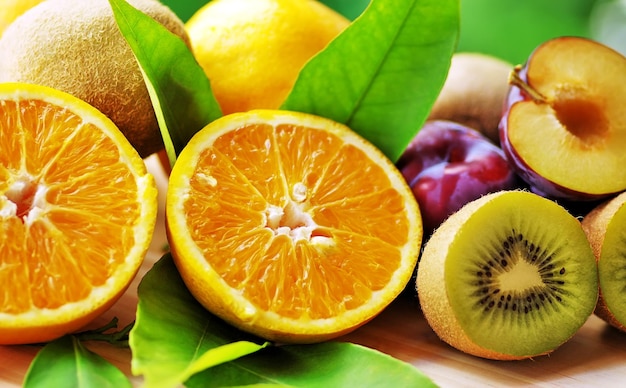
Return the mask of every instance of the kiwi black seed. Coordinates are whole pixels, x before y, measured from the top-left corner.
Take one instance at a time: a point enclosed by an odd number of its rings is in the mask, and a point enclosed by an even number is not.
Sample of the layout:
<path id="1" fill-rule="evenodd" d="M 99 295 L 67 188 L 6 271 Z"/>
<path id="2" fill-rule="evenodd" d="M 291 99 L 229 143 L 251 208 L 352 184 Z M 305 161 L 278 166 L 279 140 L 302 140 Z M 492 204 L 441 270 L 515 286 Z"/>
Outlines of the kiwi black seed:
<path id="1" fill-rule="evenodd" d="M 476 272 L 477 279 L 475 295 L 480 297 L 475 306 L 487 312 L 493 309 L 499 309 L 517 314 L 527 314 L 534 310 L 544 308 L 546 303 L 561 302 L 562 298 L 561 293 L 566 281 L 566 266 L 554 266 L 553 261 L 553 256 L 539 246 L 529 241 L 523 234 L 512 229 L 510 234 L 503 240 L 501 249 L 485 264 L 478 268 Z M 522 292 L 502 291 L 497 280 L 498 275 L 508 271 L 517 264 L 519 260 L 525 260 L 529 263 L 536 265 L 544 287 L 538 287 Z M 521 253 L 521 255 L 511 253 Z"/>
<path id="2" fill-rule="evenodd" d="M 421 307 L 425 317 L 439 336 L 451 345 L 470 354 L 493 359 L 522 359 L 549 353 L 566 341 L 581 327 L 593 311 L 598 296 L 597 269 L 593 252 L 578 220 L 555 202 L 526 191 L 504 191 L 485 196 L 467 205 L 442 224 L 425 245 L 418 269 L 416 284 Z"/>

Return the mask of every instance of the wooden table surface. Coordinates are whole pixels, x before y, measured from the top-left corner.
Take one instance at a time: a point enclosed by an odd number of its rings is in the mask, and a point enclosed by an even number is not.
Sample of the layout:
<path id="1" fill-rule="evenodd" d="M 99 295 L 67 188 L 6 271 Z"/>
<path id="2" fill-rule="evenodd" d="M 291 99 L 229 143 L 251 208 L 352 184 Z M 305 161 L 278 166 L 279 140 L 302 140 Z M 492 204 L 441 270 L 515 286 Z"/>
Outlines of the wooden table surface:
<path id="1" fill-rule="evenodd" d="M 448 346 L 437 338 L 429 327 L 418 309 L 416 300 L 409 295 L 404 295 L 397 300 L 378 317 L 358 330 L 340 339 L 372 347 L 414 365 L 441 387 L 600 387 L 604 388 L 626 386 L 626 335 L 609 327 L 594 315 L 573 338 L 550 355 L 523 361 L 490 361 L 464 354 Z M 155 157 L 147 158 L 148 167 L 158 180 L 160 192 L 159 218 L 152 245 L 138 276 L 118 303 L 90 326 L 100 327 L 116 316 L 120 319 L 119 328 L 134 320 L 137 300 L 136 288 L 142 276 L 162 254 L 162 250 L 166 240 L 163 222 L 163 195 L 167 181 Z M 0 387 L 19 387 L 34 356 L 40 348 L 36 346 L 0 346 Z M 101 343 L 89 343 L 88 347 L 110 361 L 128 375 L 135 386 L 141 386 L 142 378 L 131 375 L 130 368 L 131 353 L 129 349 L 120 349 Z"/>

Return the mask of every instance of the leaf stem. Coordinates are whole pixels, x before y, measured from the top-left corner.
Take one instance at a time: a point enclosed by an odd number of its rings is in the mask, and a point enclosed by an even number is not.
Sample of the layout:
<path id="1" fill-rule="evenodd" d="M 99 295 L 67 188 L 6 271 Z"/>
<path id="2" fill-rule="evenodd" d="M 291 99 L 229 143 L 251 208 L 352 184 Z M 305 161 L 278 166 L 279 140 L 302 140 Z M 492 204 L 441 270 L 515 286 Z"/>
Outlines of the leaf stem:
<path id="1" fill-rule="evenodd" d="M 133 321 L 120 330 L 111 332 L 112 329 L 117 329 L 119 319 L 115 316 L 110 322 L 99 328 L 76 333 L 74 335 L 79 341 L 103 341 L 108 343 L 117 347 L 128 347 L 129 332 L 133 327 L 135 322 Z"/>

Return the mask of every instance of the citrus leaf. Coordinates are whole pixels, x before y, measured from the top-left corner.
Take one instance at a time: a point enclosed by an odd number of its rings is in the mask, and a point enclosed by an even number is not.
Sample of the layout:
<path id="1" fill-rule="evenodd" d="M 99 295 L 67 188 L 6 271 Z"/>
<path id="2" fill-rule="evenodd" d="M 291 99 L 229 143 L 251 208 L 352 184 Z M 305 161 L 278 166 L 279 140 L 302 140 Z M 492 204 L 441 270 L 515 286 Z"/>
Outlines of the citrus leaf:
<path id="1" fill-rule="evenodd" d="M 161 258 L 143 278 L 138 289 L 138 305 L 135 325 L 131 331 L 129 341 L 133 356 L 131 366 L 133 374 L 144 376 L 146 387 L 173 387 L 181 384 L 194 374 L 205 369 L 257 351 L 268 345 L 267 343 L 256 344 L 251 337 L 230 326 L 211 314 L 198 303 L 189 292 L 177 271 L 169 252 Z"/>
<path id="2" fill-rule="evenodd" d="M 187 22 L 191 17 L 196 12 L 203 6 L 207 4 L 211 0 L 183 0 L 185 1 L 177 0 L 161 0 L 161 2 L 175 12 L 182 21 Z"/>
<path id="3" fill-rule="evenodd" d="M 319 0 L 329 7 L 342 14 L 351 21 L 361 14 L 368 4 L 370 0 L 353 0 L 349 1 L 341 0 Z"/>
<path id="4" fill-rule="evenodd" d="M 444 83 L 458 39 L 459 31 L 459 0 L 395 0 L 391 6 L 388 0 L 372 0 L 363 13 L 322 51 L 310 60 L 301 71 L 292 90 L 281 107 L 283 109 L 307 112 L 330 118 L 347 125 L 378 147 L 393 161 L 397 160 L 410 141 L 422 126 Z"/>
<path id="5" fill-rule="evenodd" d="M 139 301 L 136 322 L 130 334 L 130 344 L 133 355 L 131 366 L 133 374 L 143 374 L 146 387 L 173 387 L 184 383 L 189 387 L 234 386 L 309 386 L 314 385 L 345 386 L 349 383 L 362 387 L 377 387 L 382 383 L 392 386 L 434 386 L 428 378 L 411 365 L 374 350 L 355 344 L 336 342 L 307 345 L 272 346 L 268 343 L 258 344 L 255 338 L 234 328 L 211 314 L 196 301 L 187 289 L 169 253 L 161 258 L 143 278 L 138 289 Z"/>
<path id="6" fill-rule="evenodd" d="M 192 136 L 207 124 L 223 114 L 213 94 L 208 78 L 184 41 L 147 15 L 133 7 L 124 0 L 109 0 L 119 29 L 131 48 L 140 66 L 155 112 L 171 165 Z"/>
<path id="7" fill-rule="evenodd" d="M 270 344 L 265 342 L 263 345 L 259 345 L 253 342 L 245 341 L 237 341 L 228 344 L 219 346 L 208 350 L 186 368 L 181 379 L 184 382 L 193 375 L 211 367 L 224 363 L 255 352 Z"/>
<path id="8" fill-rule="evenodd" d="M 413 366 L 372 349 L 355 344 L 339 342 L 327 342 L 313 345 L 292 345 L 266 348 L 262 351 L 213 368 L 191 378 L 185 385 L 190 388 L 271 384 L 276 385 L 302 387 L 347 387 L 351 386 L 364 388 L 371 387 L 436 387 L 435 383 Z"/>
<path id="9" fill-rule="evenodd" d="M 131 383 L 125 375 L 116 367 L 100 356 L 85 348 L 77 338 L 71 335 L 67 335 L 49 343 L 39 351 L 28 369 L 23 385 L 24 388 L 37 387 L 37 388 L 76 387 L 82 388 L 131 387 Z"/>

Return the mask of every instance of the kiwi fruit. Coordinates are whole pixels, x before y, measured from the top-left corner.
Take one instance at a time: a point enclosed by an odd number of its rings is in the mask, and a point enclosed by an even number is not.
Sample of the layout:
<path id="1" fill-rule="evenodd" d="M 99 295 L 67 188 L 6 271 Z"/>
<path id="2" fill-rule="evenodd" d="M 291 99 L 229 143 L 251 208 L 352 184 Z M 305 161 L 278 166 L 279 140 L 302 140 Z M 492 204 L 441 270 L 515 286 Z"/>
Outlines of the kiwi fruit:
<path id="1" fill-rule="evenodd" d="M 441 91 L 432 108 L 428 118 L 432 120 L 446 120 L 458 122 L 481 132 L 495 144 L 500 145 L 498 128 L 509 87 L 508 77 L 515 66 L 499 58 L 486 54 L 471 52 L 458 52 L 453 55 L 447 77 Z"/>
<path id="2" fill-rule="evenodd" d="M 117 125 L 141 156 L 145 157 L 164 148 L 155 113 L 139 66 L 130 48 L 116 24 L 109 0 L 74 1 L 68 0 L 46 0 L 31 8 L 18 17 L 4 32 L 0 41 L 0 82 L 18 82 L 40 84 L 72 94 L 89 103 L 106 115 Z M 169 8 L 156 0 L 129 0 L 131 5 L 153 18 L 190 45 L 184 24 Z"/>
<path id="3" fill-rule="evenodd" d="M 621 193 L 597 206 L 583 218 L 582 225 L 590 243 L 597 261 L 599 282 L 599 299 L 595 310 L 595 314 L 617 329 L 626 332 L 626 281 L 626 222 L 626 193 Z"/>
<path id="4" fill-rule="evenodd" d="M 437 229 L 426 243 L 418 266 L 416 284 L 419 301 L 424 317 L 438 336 L 444 341 L 463 352 L 488 359 L 501 360 L 526 359 L 550 353 L 571 338 L 592 314 L 598 297 L 597 269 L 593 253 L 579 221 L 554 201 L 524 190 L 510 190 L 489 194 L 469 203 L 452 215 Z"/>

